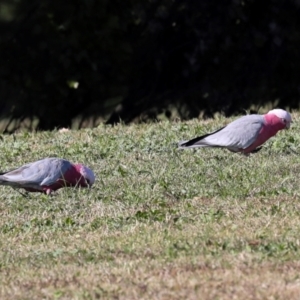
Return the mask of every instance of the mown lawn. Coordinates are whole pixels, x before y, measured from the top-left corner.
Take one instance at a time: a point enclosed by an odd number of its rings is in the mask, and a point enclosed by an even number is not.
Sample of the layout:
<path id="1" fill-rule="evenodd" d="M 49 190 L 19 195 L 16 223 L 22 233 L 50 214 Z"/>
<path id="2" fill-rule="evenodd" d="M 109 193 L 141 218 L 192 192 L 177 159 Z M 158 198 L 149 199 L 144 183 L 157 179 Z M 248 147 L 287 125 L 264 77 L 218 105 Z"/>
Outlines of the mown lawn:
<path id="1" fill-rule="evenodd" d="M 83 162 L 95 171 L 97 178 L 94 188 L 90 190 L 61 189 L 51 197 L 39 194 L 31 194 L 31 198 L 24 197 L 9 187 L 0 187 L 0 269 L 0 299 L 300 299 L 300 115 L 294 112 L 294 122 L 290 131 L 283 131 L 266 143 L 259 153 L 247 157 L 221 149 L 204 149 L 180 151 L 176 149 L 176 141 L 191 138 L 224 125 L 230 120 L 222 118 L 213 121 L 167 122 L 145 125 L 107 127 L 103 126 L 90 130 L 60 132 L 22 133 L 9 136 L 3 135 L 0 141 L 1 169 L 5 170 L 44 157 L 55 156 L 69 159 L 74 162 Z"/>

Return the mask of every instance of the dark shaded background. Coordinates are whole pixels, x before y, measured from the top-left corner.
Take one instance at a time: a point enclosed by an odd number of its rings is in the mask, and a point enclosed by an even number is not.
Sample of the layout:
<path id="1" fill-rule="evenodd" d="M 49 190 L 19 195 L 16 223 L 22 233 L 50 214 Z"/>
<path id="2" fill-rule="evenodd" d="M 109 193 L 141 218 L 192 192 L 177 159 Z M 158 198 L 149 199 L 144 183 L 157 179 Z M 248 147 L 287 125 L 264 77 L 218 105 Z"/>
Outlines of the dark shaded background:
<path id="1" fill-rule="evenodd" d="M 85 126 L 84 119 L 102 117 L 106 123 L 141 121 L 152 119 L 163 113 L 171 118 L 175 108 L 181 119 L 197 117 L 202 110 L 207 117 L 218 111 L 230 115 L 253 106 L 259 107 L 270 102 L 279 107 L 299 108 L 300 87 L 300 1 L 194 0 L 187 1 L 171 0 L 37 0 L 0 0 L 0 118 L 7 121 L 4 130 L 13 131 L 23 123 L 12 123 L 14 119 L 36 121 L 37 127 L 42 130 L 70 126 L 73 119 L 80 116 Z"/>

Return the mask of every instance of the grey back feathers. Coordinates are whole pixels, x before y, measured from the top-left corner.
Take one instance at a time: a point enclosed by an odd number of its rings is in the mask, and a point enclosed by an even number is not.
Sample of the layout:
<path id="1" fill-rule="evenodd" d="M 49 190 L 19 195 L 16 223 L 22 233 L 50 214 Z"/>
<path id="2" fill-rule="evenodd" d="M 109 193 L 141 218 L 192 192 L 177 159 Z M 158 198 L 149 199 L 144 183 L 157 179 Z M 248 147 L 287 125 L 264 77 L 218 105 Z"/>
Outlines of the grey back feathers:
<path id="1" fill-rule="evenodd" d="M 28 187 L 37 188 L 43 185 L 47 186 L 52 184 L 63 174 L 71 167 L 71 163 L 67 160 L 56 158 L 48 158 L 30 163 L 23 166 L 14 170 L 4 173 L 0 176 L 0 184 L 5 185 L 19 186 L 22 185 Z"/>
<path id="2" fill-rule="evenodd" d="M 209 134 L 204 135 L 189 141 L 180 142 L 178 147 L 182 148 L 211 147 L 225 147 L 232 151 L 237 151 L 240 149 L 244 149 L 250 146 L 256 139 L 258 135 L 264 124 L 264 117 L 261 115 L 248 115 L 240 118 L 232 122 L 226 126 L 216 131 Z"/>

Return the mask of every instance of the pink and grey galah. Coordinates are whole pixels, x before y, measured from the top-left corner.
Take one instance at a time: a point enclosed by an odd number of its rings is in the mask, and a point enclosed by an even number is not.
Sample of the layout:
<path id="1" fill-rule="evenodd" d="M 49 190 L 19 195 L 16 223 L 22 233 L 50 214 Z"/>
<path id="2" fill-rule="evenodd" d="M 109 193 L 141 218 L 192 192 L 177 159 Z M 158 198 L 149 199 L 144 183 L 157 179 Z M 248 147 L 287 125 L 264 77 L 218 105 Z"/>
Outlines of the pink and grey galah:
<path id="1" fill-rule="evenodd" d="M 274 109 L 263 115 L 256 114 L 243 116 L 214 132 L 192 139 L 193 140 L 179 142 L 179 149 L 203 147 L 219 147 L 226 148 L 233 152 L 240 152 L 244 154 L 248 154 L 252 152 L 256 152 L 261 149 L 257 147 L 260 146 L 279 131 L 283 129 L 288 129 L 292 120 L 290 113 L 281 109 Z"/>
<path id="2" fill-rule="evenodd" d="M 55 158 L 45 158 L 22 166 L 16 169 L 6 172 L 1 173 L 0 178 L 0 185 L 7 185 L 16 188 L 22 188 L 29 192 L 41 192 L 49 195 L 52 192 L 64 187 L 90 187 L 94 184 L 95 176 L 92 170 L 81 164 L 74 164 L 65 159 Z"/>

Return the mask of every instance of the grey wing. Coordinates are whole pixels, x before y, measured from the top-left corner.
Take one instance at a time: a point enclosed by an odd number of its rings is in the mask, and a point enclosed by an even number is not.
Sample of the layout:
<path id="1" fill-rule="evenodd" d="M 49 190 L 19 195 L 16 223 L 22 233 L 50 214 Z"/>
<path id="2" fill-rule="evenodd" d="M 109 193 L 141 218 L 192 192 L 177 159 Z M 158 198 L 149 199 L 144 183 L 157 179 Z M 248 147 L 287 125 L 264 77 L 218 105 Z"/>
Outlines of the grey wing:
<path id="1" fill-rule="evenodd" d="M 49 168 L 49 171 L 47 175 L 41 183 L 40 185 L 44 185 L 48 186 L 56 182 L 58 179 L 63 178 L 66 171 L 71 168 L 72 164 L 68 161 L 63 159 L 53 159 L 51 162 L 51 168 Z"/>
<path id="2" fill-rule="evenodd" d="M 33 162 L 35 163 L 30 163 L 20 167 L 11 171 L 6 172 L 1 175 L 0 178 L 1 181 L 5 181 L 13 183 L 23 184 L 30 183 L 38 184 L 39 182 L 38 178 L 42 175 L 37 172 L 33 172 L 34 166 L 35 166 L 37 162 Z"/>
<path id="3" fill-rule="evenodd" d="M 247 115 L 236 120 L 229 124 L 221 130 L 215 133 L 204 138 L 201 142 L 205 142 L 205 144 L 213 146 L 225 147 L 235 149 L 244 149 L 248 147 L 257 139 L 258 135 L 264 124 L 263 116 L 259 115 Z"/>
<path id="4" fill-rule="evenodd" d="M 54 158 L 46 158 L 41 160 L 31 163 L 25 165 L 19 168 L 6 173 L 0 176 L 0 181 L 2 180 L 4 181 L 26 185 L 49 185 L 53 183 L 60 177 L 61 173 L 66 171 L 71 164 L 67 161 L 62 159 Z"/>

